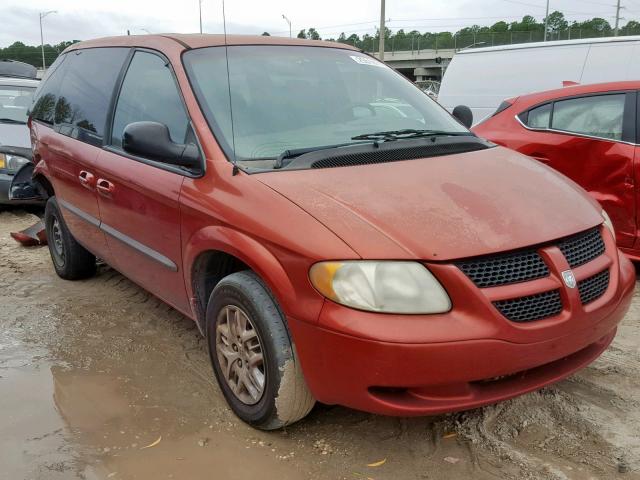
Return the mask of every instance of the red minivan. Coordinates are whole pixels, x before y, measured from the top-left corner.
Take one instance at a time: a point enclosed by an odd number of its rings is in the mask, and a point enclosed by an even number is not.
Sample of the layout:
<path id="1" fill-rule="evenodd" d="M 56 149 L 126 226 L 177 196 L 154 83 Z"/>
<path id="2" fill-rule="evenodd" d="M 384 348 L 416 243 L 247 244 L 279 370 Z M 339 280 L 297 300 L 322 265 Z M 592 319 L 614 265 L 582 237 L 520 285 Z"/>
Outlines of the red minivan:
<path id="1" fill-rule="evenodd" d="M 628 308 L 635 283 L 635 268 L 616 248 L 613 229 L 601 207 L 579 187 L 548 167 L 477 137 L 402 76 L 371 57 L 344 44 L 265 37 L 227 37 L 211 35 L 152 35 L 108 38 L 74 44 L 52 65 L 36 95 L 30 118 L 35 163 L 34 179 L 47 202 L 45 222 L 54 269 L 63 279 L 81 279 L 94 274 L 98 257 L 193 320 L 207 339 L 214 373 L 230 406 L 241 419 L 261 429 L 278 428 L 303 418 L 317 401 L 390 415 L 422 415 L 466 409 L 510 398 L 559 380 L 592 362 L 607 348 Z"/>
<path id="2" fill-rule="evenodd" d="M 518 151 L 550 166 L 574 180 L 600 202 L 610 217 L 615 229 L 618 247 L 633 260 L 640 261 L 640 226 L 638 222 L 638 209 L 640 205 L 640 196 L 636 184 L 640 176 L 640 151 L 637 146 L 640 140 L 639 101 L 640 81 L 570 86 L 560 89 L 525 95 L 507 100 L 501 104 L 495 114 L 472 129 L 475 133 L 496 143 Z"/>

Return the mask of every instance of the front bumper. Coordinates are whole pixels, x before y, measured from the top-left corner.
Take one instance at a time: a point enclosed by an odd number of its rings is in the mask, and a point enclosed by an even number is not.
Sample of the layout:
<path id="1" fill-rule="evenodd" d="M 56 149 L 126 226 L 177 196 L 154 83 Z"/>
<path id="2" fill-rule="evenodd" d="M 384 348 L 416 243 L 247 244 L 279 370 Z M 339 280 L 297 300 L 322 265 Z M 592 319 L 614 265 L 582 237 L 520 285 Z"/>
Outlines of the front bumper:
<path id="1" fill-rule="evenodd" d="M 473 408 L 511 398 L 560 380 L 589 364 L 603 352 L 614 338 L 617 326 L 628 310 L 636 280 L 634 266 L 622 255 L 617 253 L 612 238 L 607 238 L 607 252 L 610 259 L 611 281 L 607 292 L 592 304 L 578 307 L 574 297 L 570 308 L 557 317 L 524 324 L 516 324 L 505 319 L 480 296 L 469 298 L 468 291 L 449 291 L 455 308 L 449 314 L 429 316 L 408 316 L 382 315 L 349 309 L 326 301 L 317 324 L 287 318 L 309 387 L 318 401 L 381 414 L 409 416 L 437 414 Z M 447 286 L 464 280 L 454 266 L 429 266 Z"/>

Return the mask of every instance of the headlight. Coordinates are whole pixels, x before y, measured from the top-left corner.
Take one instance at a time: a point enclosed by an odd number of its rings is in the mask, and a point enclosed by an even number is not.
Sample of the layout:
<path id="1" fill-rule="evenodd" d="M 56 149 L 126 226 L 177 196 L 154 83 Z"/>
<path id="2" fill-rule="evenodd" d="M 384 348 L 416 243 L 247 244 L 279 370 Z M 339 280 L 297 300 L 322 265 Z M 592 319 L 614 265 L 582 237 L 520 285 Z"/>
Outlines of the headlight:
<path id="1" fill-rule="evenodd" d="M 0 168 L 6 169 L 10 172 L 17 172 L 20 168 L 26 164 L 30 163 L 30 160 L 26 158 L 20 156 L 8 154 L 0 154 Z"/>
<path id="2" fill-rule="evenodd" d="M 603 211 L 601 213 L 604 220 L 604 224 L 611 232 L 614 238 L 615 238 L 615 231 L 611 220 L 605 210 L 601 210 Z"/>
<path id="3" fill-rule="evenodd" d="M 310 270 L 310 279 L 315 288 L 324 296 L 340 304 L 357 309 L 376 312 L 410 314 L 430 314 L 448 312 L 451 308 L 451 302 L 444 288 L 427 269 L 420 263 L 408 261 L 346 261 L 344 262 L 323 262 L 315 264 Z"/>

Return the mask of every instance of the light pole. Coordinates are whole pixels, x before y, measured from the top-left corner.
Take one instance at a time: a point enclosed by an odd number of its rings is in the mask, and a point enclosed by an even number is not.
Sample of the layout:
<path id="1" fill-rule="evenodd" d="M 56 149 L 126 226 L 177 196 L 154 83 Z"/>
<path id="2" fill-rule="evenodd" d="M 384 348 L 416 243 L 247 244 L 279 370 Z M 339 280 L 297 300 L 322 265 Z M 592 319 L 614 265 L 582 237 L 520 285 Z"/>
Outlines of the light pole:
<path id="1" fill-rule="evenodd" d="M 549 0 L 547 0 L 546 3 L 546 12 L 544 26 L 544 32 L 543 41 L 545 41 L 546 43 L 547 37 L 548 24 L 549 10 Z"/>
<path id="2" fill-rule="evenodd" d="M 57 11 L 53 10 L 52 11 L 40 12 L 39 15 L 40 30 L 41 38 L 41 42 L 42 62 L 43 70 L 47 69 L 46 68 L 45 57 L 44 49 L 43 34 L 42 20 L 48 15 L 53 13 L 57 13 Z"/>
<path id="3" fill-rule="evenodd" d="M 380 24 L 379 37 L 379 60 L 384 62 L 384 51 L 385 29 L 385 0 L 381 0 Z M 412 38 L 412 51 L 413 49 L 413 36 Z"/>
<path id="4" fill-rule="evenodd" d="M 616 10 L 616 14 L 614 32 L 614 36 L 618 36 L 619 30 L 620 10 L 622 8 L 620 4 L 620 0 L 617 0 Z"/>
<path id="5" fill-rule="evenodd" d="M 202 0 L 198 0 L 199 4 L 199 29 L 201 35 L 203 33 L 202 28 Z"/>
<path id="6" fill-rule="evenodd" d="M 283 14 L 282 13 L 282 18 L 287 22 L 289 26 L 290 38 L 292 38 L 292 24 L 290 20 Z"/>

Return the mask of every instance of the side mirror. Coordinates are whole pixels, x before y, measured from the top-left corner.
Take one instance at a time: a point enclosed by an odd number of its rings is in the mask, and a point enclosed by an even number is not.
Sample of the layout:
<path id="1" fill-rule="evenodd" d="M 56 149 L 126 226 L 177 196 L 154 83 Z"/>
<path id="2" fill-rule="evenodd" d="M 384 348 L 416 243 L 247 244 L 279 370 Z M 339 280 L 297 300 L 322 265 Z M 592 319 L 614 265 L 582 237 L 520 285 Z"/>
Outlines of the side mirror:
<path id="1" fill-rule="evenodd" d="M 473 121 L 473 114 L 471 110 L 468 106 L 464 105 L 458 105 L 453 110 L 452 114 L 464 127 L 471 128 Z"/>
<path id="2" fill-rule="evenodd" d="M 175 143 L 171 140 L 169 131 L 167 126 L 161 123 L 149 121 L 141 121 L 128 124 L 124 130 L 122 140 L 122 146 L 125 151 L 134 155 L 157 161 L 188 168 L 198 168 L 201 166 L 199 150 L 194 144 L 179 144 Z"/>

